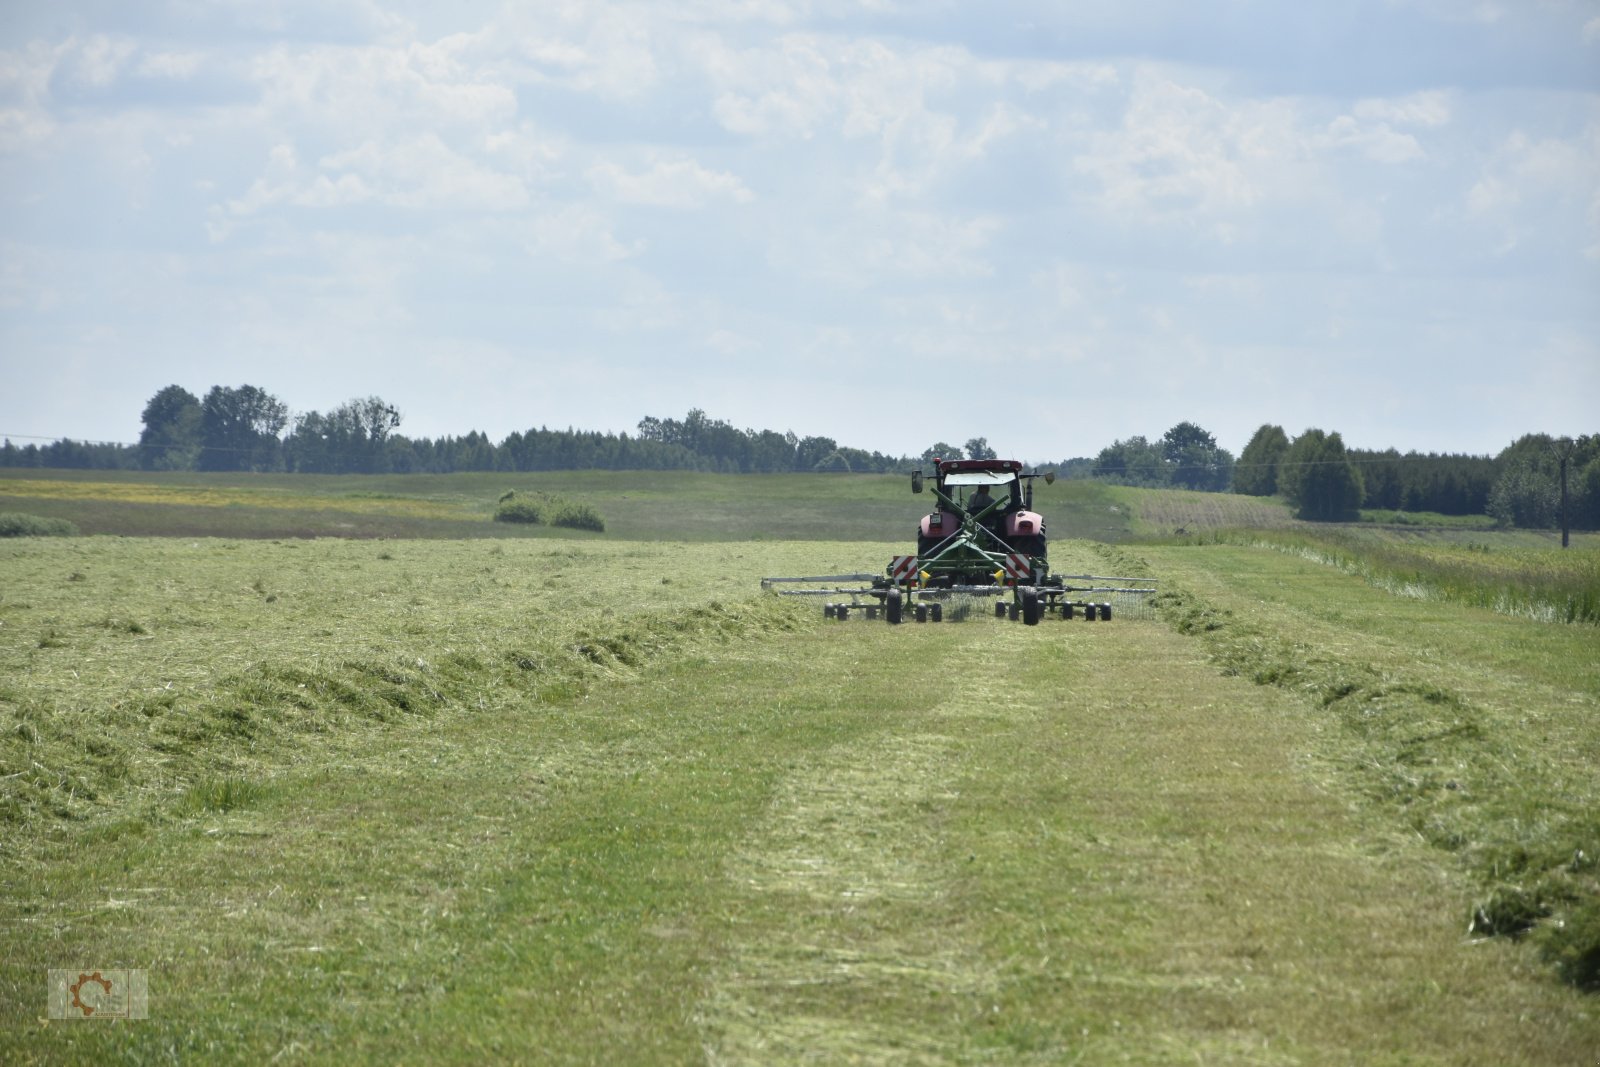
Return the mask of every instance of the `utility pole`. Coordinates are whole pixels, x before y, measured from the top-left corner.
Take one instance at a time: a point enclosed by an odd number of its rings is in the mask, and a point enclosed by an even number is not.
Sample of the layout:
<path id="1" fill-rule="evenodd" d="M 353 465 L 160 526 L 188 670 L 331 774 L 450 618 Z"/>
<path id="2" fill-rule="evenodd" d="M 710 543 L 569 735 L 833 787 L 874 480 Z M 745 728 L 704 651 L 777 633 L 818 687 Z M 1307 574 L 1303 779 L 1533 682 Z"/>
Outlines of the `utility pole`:
<path id="1" fill-rule="evenodd" d="M 1562 437 L 1552 442 L 1551 447 L 1559 462 L 1560 484 L 1560 510 L 1562 534 L 1562 545 L 1564 549 L 1569 547 L 1568 494 L 1568 474 L 1569 460 L 1575 444 L 1570 437 Z"/>

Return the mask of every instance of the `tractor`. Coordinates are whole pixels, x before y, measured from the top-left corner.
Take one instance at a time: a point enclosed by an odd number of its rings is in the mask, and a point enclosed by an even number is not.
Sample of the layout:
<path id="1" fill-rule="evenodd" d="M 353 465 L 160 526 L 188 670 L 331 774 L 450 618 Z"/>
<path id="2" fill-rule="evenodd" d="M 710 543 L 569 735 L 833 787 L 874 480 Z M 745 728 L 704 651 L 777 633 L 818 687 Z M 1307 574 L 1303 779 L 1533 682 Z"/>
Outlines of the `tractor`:
<path id="1" fill-rule="evenodd" d="M 1149 580 L 1086 575 L 1061 576 L 1050 573 L 1044 520 L 1033 508 L 1034 479 L 1054 483 L 1054 473 L 1027 473 L 1017 460 L 935 460 L 930 476 L 917 469 L 910 478 L 913 494 L 931 490 L 935 507 L 919 521 L 915 554 L 894 556 L 883 574 L 852 574 L 762 579 L 763 589 L 782 583 L 871 582 L 866 588 L 786 590 L 784 595 L 851 596 L 851 601 L 825 604 L 825 616 L 845 620 L 854 611 L 898 625 L 909 616 L 917 621 L 942 621 L 948 606 L 953 620 L 966 619 L 974 603 L 994 599 L 994 614 L 1034 625 L 1053 612 L 1068 620 L 1081 611 L 1085 620 L 1112 618 L 1112 604 L 1075 598 L 1076 593 L 1114 593 L 1139 603 L 1152 589 Z M 1067 585 L 1068 579 L 1140 583 L 1131 588 Z"/>

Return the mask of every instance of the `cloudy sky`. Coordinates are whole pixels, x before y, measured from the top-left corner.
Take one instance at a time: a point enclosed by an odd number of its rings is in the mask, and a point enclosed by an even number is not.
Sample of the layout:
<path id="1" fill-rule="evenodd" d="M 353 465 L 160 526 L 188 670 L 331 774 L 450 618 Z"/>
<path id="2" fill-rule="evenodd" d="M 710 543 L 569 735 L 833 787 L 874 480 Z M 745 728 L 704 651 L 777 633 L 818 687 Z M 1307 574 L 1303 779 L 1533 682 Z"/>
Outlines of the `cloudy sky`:
<path id="1" fill-rule="evenodd" d="M 1357 446 L 1493 453 L 1522 433 L 1600 431 L 1600 0 L 1162 0 L 1125 4 L 1055 0 L 681 0 L 434 3 L 421 0 L 6 0 L 0 17 L 0 434 L 135 441 L 143 404 L 162 386 L 262 385 L 301 412 L 376 393 L 402 410 L 406 434 L 504 433 L 537 425 L 630 431 L 644 415 L 681 417 L 692 406 L 742 427 L 785 429 L 897 454 L 976 435 L 1021 458 L 1060 459 L 1191 419 L 1236 453 L 1261 422 L 1336 430 Z"/>

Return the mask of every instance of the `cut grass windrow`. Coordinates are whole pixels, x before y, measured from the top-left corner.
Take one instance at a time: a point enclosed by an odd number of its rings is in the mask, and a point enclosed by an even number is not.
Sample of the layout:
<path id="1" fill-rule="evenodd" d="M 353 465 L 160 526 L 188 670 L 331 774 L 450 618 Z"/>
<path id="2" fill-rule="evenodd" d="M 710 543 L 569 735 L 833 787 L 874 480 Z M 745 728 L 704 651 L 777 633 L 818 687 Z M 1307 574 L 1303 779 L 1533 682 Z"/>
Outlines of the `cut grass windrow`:
<path id="1" fill-rule="evenodd" d="M 310 666 L 275 661 L 259 662 L 188 695 L 169 693 L 122 699 L 108 707 L 76 710 L 48 707 L 0 689 L 0 707 L 7 728 L 0 735 L 0 828 L 12 823 L 12 831 L 42 819 L 84 820 L 115 808 L 159 821 L 164 810 L 226 809 L 247 802 L 261 784 L 249 775 L 271 776 L 274 764 L 290 762 L 296 747 L 311 735 L 357 735 L 405 718 L 484 708 L 488 702 L 565 700 L 582 694 L 594 681 L 706 643 L 791 630 L 803 624 L 798 605 L 765 599 L 585 621 L 561 627 L 545 624 L 466 651 L 450 652 L 435 660 L 399 656 L 338 660 Z M 6 836 L 0 836 L 0 856 L 7 850 Z"/>
<path id="2" fill-rule="evenodd" d="M 1489 708 L 1460 687 L 1443 682 L 1436 670 L 1364 659 L 1361 644 L 1324 645 L 1322 632 L 1309 623 L 1251 621 L 1177 583 L 1169 582 L 1153 600 L 1158 613 L 1179 632 L 1200 638 L 1223 673 L 1298 693 L 1336 722 L 1356 749 L 1339 757 L 1338 778 L 1400 812 L 1409 828 L 1430 844 L 1458 855 L 1478 884 L 1478 894 L 1462 924 L 1481 936 L 1532 937 L 1568 981 L 1584 989 L 1600 989 L 1600 784 L 1592 776 L 1593 731 L 1578 735 L 1575 750 L 1529 726 L 1545 718 L 1530 707 Z M 1109 548 L 1125 570 L 1141 564 Z"/>

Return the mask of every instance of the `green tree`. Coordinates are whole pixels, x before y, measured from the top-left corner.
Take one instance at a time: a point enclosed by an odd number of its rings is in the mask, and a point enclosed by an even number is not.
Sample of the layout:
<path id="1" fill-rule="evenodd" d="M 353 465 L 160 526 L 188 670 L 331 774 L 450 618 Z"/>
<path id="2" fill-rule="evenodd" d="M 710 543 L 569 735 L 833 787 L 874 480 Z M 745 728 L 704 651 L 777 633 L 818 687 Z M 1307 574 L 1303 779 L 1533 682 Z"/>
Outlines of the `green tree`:
<path id="1" fill-rule="evenodd" d="M 284 441 L 285 460 L 289 468 L 296 471 L 330 473 L 383 473 L 389 469 L 390 454 L 386 443 L 390 433 L 400 425 L 400 413 L 378 396 L 350 400 L 327 415 L 312 411 L 296 417 L 294 432 Z"/>
<path id="2" fill-rule="evenodd" d="M 156 393 L 146 405 L 141 416 L 143 425 L 139 441 L 139 465 L 146 469 L 192 469 L 195 464 L 201 433 L 202 414 L 200 400 L 179 385 L 169 385 Z"/>
<path id="3" fill-rule="evenodd" d="M 962 449 L 939 440 L 921 454 L 922 463 L 926 466 L 931 466 L 936 459 L 949 460 L 958 460 L 966 458 Z"/>
<path id="4" fill-rule="evenodd" d="M 1569 472 L 1569 486 L 1572 506 L 1570 521 L 1573 527 L 1590 530 L 1600 530 L 1600 457 L 1596 457 L 1575 472 Z"/>
<path id="5" fill-rule="evenodd" d="M 1279 489 L 1297 508 L 1297 517 L 1314 521 L 1342 521 L 1356 518 L 1363 498 L 1363 485 L 1359 470 L 1351 463 L 1339 433 L 1328 434 L 1318 429 L 1309 429 L 1294 441 L 1280 464 Z"/>
<path id="6" fill-rule="evenodd" d="M 1278 465 L 1290 448 L 1289 439 L 1281 426 L 1264 423 L 1254 434 L 1241 454 L 1233 472 L 1233 487 L 1235 492 L 1248 495 L 1270 496 L 1279 491 Z"/>
<path id="7" fill-rule="evenodd" d="M 278 435 L 288 422 L 287 407 L 273 395 L 255 386 L 245 385 L 237 388 L 214 386 L 202 402 L 200 470 L 274 470 L 281 461 Z"/>
<path id="8" fill-rule="evenodd" d="M 838 444 L 833 438 L 811 436 L 801 439 L 797 444 L 795 454 L 795 469 L 803 471 L 813 470 L 830 455 L 838 451 Z"/>
<path id="9" fill-rule="evenodd" d="M 1555 526 L 1559 520 L 1560 494 L 1558 478 L 1545 469 L 1530 455 L 1518 455 L 1508 461 L 1489 495 L 1488 512 L 1501 527 L 1546 528 Z"/>
<path id="10" fill-rule="evenodd" d="M 988 443 L 985 437 L 976 437 L 967 441 L 964 448 L 967 458 L 978 460 L 993 460 L 998 459 L 998 454 Z"/>
<path id="11" fill-rule="evenodd" d="M 1096 458 L 1094 472 L 1096 476 L 1109 481 L 1138 486 L 1164 486 L 1169 484 L 1170 472 L 1161 448 L 1139 434 L 1129 438 L 1116 441 L 1102 450 Z"/>
<path id="12" fill-rule="evenodd" d="M 1174 426 L 1165 433 L 1161 442 L 1162 457 L 1169 468 L 1169 477 L 1172 484 L 1184 488 L 1209 491 L 1224 491 L 1231 481 L 1234 462 L 1230 453 L 1218 446 L 1214 436 L 1196 424 L 1185 421 Z"/>

